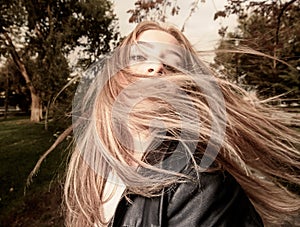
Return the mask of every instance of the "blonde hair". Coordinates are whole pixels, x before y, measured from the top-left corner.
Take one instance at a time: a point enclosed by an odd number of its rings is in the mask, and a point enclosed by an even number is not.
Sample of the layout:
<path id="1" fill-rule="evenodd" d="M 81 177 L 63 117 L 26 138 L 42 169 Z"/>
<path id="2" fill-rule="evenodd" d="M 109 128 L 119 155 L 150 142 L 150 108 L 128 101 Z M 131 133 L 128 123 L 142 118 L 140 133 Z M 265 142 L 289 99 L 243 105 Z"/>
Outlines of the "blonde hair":
<path id="1" fill-rule="evenodd" d="M 83 98 L 75 99 L 74 111 L 75 143 L 68 169 L 65 186 L 66 226 L 92 226 L 96 224 L 107 225 L 103 213 L 103 204 L 112 197 L 113 191 L 108 199 L 104 199 L 103 190 L 110 172 L 115 173 L 127 187 L 130 192 L 149 197 L 160 195 L 160 190 L 175 183 L 191 179 L 180 171 L 185 166 L 180 166 L 176 169 L 168 168 L 170 158 L 175 150 L 169 151 L 170 140 L 177 146 L 184 157 L 183 162 L 190 162 L 198 171 L 228 171 L 242 187 L 266 224 L 278 225 L 291 219 L 300 210 L 300 200 L 298 196 L 287 189 L 286 184 L 299 185 L 299 152 L 295 146 L 299 144 L 299 134 L 285 126 L 274 114 L 274 110 L 259 103 L 249 100 L 245 91 L 235 85 L 214 76 L 213 72 L 198 59 L 191 45 L 181 32 L 173 27 L 167 27 L 151 22 L 143 22 L 127 37 L 111 57 L 93 66 L 85 75 L 96 74 L 87 89 L 82 87 L 78 92 L 85 93 Z M 158 30 L 166 32 L 175 37 L 182 48 L 189 53 L 186 70 L 179 69 L 172 73 L 168 73 L 157 78 L 147 78 L 142 75 L 136 75 L 123 65 L 128 66 L 130 46 L 137 43 L 137 39 L 141 33 L 148 30 Z M 133 143 L 134 138 L 133 131 L 144 131 L 151 132 L 152 143 L 148 148 L 142 159 L 136 158 Z M 207 156 L 215 162 L 210 166 L 199 166 L 200 160 L 206 154 L 208 143 L 211 143 L 211 148 L 217 150 L 217 156 L 209 152 Z M 148 126 L 152 119 L 157 119 L 159 123 Z M 132 164 L 138 164 L 143 171 L 137 171 Z M 145 91 L 152 96 L 138 97 Z M 215 126 L 221 131 L 213 131 Z M 183 138 L 183 133 L 188 136 Z M 197 77 L 190 77 L 197 74 Z"/>

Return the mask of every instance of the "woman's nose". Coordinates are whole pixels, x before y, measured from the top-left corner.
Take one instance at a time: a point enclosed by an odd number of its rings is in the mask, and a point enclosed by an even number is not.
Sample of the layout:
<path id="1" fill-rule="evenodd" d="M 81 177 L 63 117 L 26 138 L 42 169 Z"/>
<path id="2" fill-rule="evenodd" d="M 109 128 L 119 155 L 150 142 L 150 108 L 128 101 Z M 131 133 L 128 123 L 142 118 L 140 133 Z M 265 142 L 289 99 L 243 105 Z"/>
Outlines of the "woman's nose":
<path id="1" fill-rule="evenodd" d="M 165 73 L 164 65 L 161 63 L 151 63 L 153 64 L 148 64 L 146 70 L 146 72 L 148 75 L 163 74 Z"/>

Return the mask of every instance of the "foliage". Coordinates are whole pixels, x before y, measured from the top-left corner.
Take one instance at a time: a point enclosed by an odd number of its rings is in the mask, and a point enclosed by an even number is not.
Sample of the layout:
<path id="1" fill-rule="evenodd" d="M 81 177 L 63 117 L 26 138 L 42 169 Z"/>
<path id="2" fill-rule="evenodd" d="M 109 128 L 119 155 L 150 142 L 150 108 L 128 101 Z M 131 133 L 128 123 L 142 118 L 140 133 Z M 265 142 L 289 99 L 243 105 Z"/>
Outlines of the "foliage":
<path id="1" fill-rule="evenodd" d="M 80 67 L 84 67 L 111 50 L 119 39 L 119 34 L 117 31 L 116 18 L 112 10 L 112 3 L 108 0 L 89 0 L 85 1 L 77 0 L 23 0 L 19 1 L 15 0 L 10 1 L 0 0 L 0 55 L 6 57 L 11 57 L 25 79 L 31 94 L 36 93 L 43 105 L 47 106 L 64 85 L 70 80 L 70 73 L 69 63 L 67 57 L 75 50 L 83 50 L 85 54 L 79 57 L 79 63 L 85 63 Z M 61 102 L 71 98 L 62 97 Z"/>
<path id="2" fill-rule="evenodd" d="M 267 97 L 284 94 L 286 98 L 300 98 L 300 78 L 299 74 L 300 66 L 300 2 L 292 1 L 281 3 L 281 1 L 248 2 L 248 5 L 243 5 L 244 1 L 230 1 L 225 11 L 217 13 L 216 17 L 231 14 L 238 14 L 238 28 L 233 32 L 225 34 L 226 28 L 221 29 L 221 34 L 222 38 L 218 47 L 214 66 L 218 69 L 231 80 L 237 83 L 245 85 L 247 89 L 254 89 L 262 96 Z"/>
<path id="3" fill-rule="evenodd" d="M 152 1 L 146 0 L 137 0 L 135 3 L 135 9 L 131 9 L 126 12 L 132 15 L 131 16 L 129 20 L 130 23 L 139 23 L 146 20 L 153 21 L 158 21 L 165 22 L 167 17 L 167 10 L 171 10 L 171 14 L 172 16 L 177 15 L 180 9 L 181 8 L 177 5 L 177 1 L 163 0 L 156 0 Z"/>
<path id="4" fill-rule="evenodd" d="M 131 14 L 131 16 L 129 20 L 130 23 L 139 23 L 143 21 L 147 21 L 166 22 L 168 21 L 168 15 L 173 16 L 178 15 L 180 11 L 180 8 L 178 4 L 177 5 L 177 0 L 173 1 L 169 0 L 137 0 L 135 3 L 135 8 L 133 9 L 128 10 L 127 13 Z M 190 2 L 190 11 L 188 15 L 185 19 L 181 29 L 182 33 L 185 29 L 185 26 L 187 22 L 191 17 L 194 12 L 196 11 L 200 0 L 194 0 Z M 205 3 L 205 0 L 201 0 L 201 2 Z"/>
<path id="5" fill-rule="evenodd" d="M 4 106 L 4 100 L 8 95 L 8 105 L 11 106 L 18 106 L 22 112 L 27 112 L 29 108 L 30 103 L 29 96 L 30 95 L 26 86 L 26 83 L 15 64 L 10 60 L 11 61 L 7 61 L 5 66 L 1 69 L 0 74 L 0 106 Z"/>

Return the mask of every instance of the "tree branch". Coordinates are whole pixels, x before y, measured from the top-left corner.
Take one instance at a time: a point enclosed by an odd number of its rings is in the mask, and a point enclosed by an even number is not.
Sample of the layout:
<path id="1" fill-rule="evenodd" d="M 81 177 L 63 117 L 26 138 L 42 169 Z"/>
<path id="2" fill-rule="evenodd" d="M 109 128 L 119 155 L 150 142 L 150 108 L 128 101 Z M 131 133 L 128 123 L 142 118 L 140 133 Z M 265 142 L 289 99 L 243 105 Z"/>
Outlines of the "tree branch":
<path id="1" fill-rule="evenodd" d="M 192 14 L 195 12 L 199 2 L 199 0 L 194 0 L 193 4 L 192 2 L 192 7 L 189 14 L 185 20 L 181 29 L 181 32 L 184 32 L 187 21 L 191 18 Z"/>
<path id="2" fill-rule="evenodd" d="M 32 181 L 33 176 L 36 174 L 40 167 L 42 163 L 51 152 L 69 135 L 70 135 L 73 129 L 73 125 L 71 125 L 61 134 L 51 146 L 39 159 L 34 168 L 29 175 L 26 182 L 27 187 L 29 186 Z"/>
<path id="3" fill-rule="evenodd" d="M 8 42 L 9 49 L 13 60 L 19 69 L 26 82 L 27 85 L 29 85 L 29 88 L 32 89 L 34 87 L 30 88 L 31 84 L 31 81 L 29 77 L 28 73 L 24 64 L 19 56 L 13 43 L 12 40 L 6 31 L 3 33 L 7 42 Z"/>
<path id="4" fill-rule="evenodd" d="M 281 21 L 281 19 L 283 15 L 283 14 L 287 8 L 295 2 L 296 2 L 296 0 L 292 0 L 288 2 L 284 4 L 284 5 L 281 9 L 279 14 L 277 18 L 276 36 L 276 46 L 279 42 L 279 33 Z"/>

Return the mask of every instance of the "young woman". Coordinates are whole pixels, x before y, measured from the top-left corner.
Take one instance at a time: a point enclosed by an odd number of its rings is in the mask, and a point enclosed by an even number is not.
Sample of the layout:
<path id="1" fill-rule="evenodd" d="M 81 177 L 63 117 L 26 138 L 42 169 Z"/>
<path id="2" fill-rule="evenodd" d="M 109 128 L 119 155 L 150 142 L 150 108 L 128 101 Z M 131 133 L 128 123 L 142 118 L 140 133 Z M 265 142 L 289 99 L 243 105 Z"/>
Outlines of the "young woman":
<path id="1" fill-rule="evenodd" d="M 285 126 L 275 116 L 274 111 L 250 100 L 244 91 L 234 85 L 220 79 L 200 61 L 191 45 L 181 32 L 172 27 L 167 27 L 151 22 L 145 22 L 138 25 L 109 58 L 92 66 L 85 74 L 85 79 L 78 89 L 74 102 L 74 126 L 75 144 L 68 170 L 65 187 L 65 201 L 67 209 L 66 226 L 236 226 L 254 226 L 290 224 L 297 225 L 295 217 L 299 214 L 300 200 L 290 187 L 299 185 L 300 154 L 295 146 L 299 145 L 299 134 Z"/>

